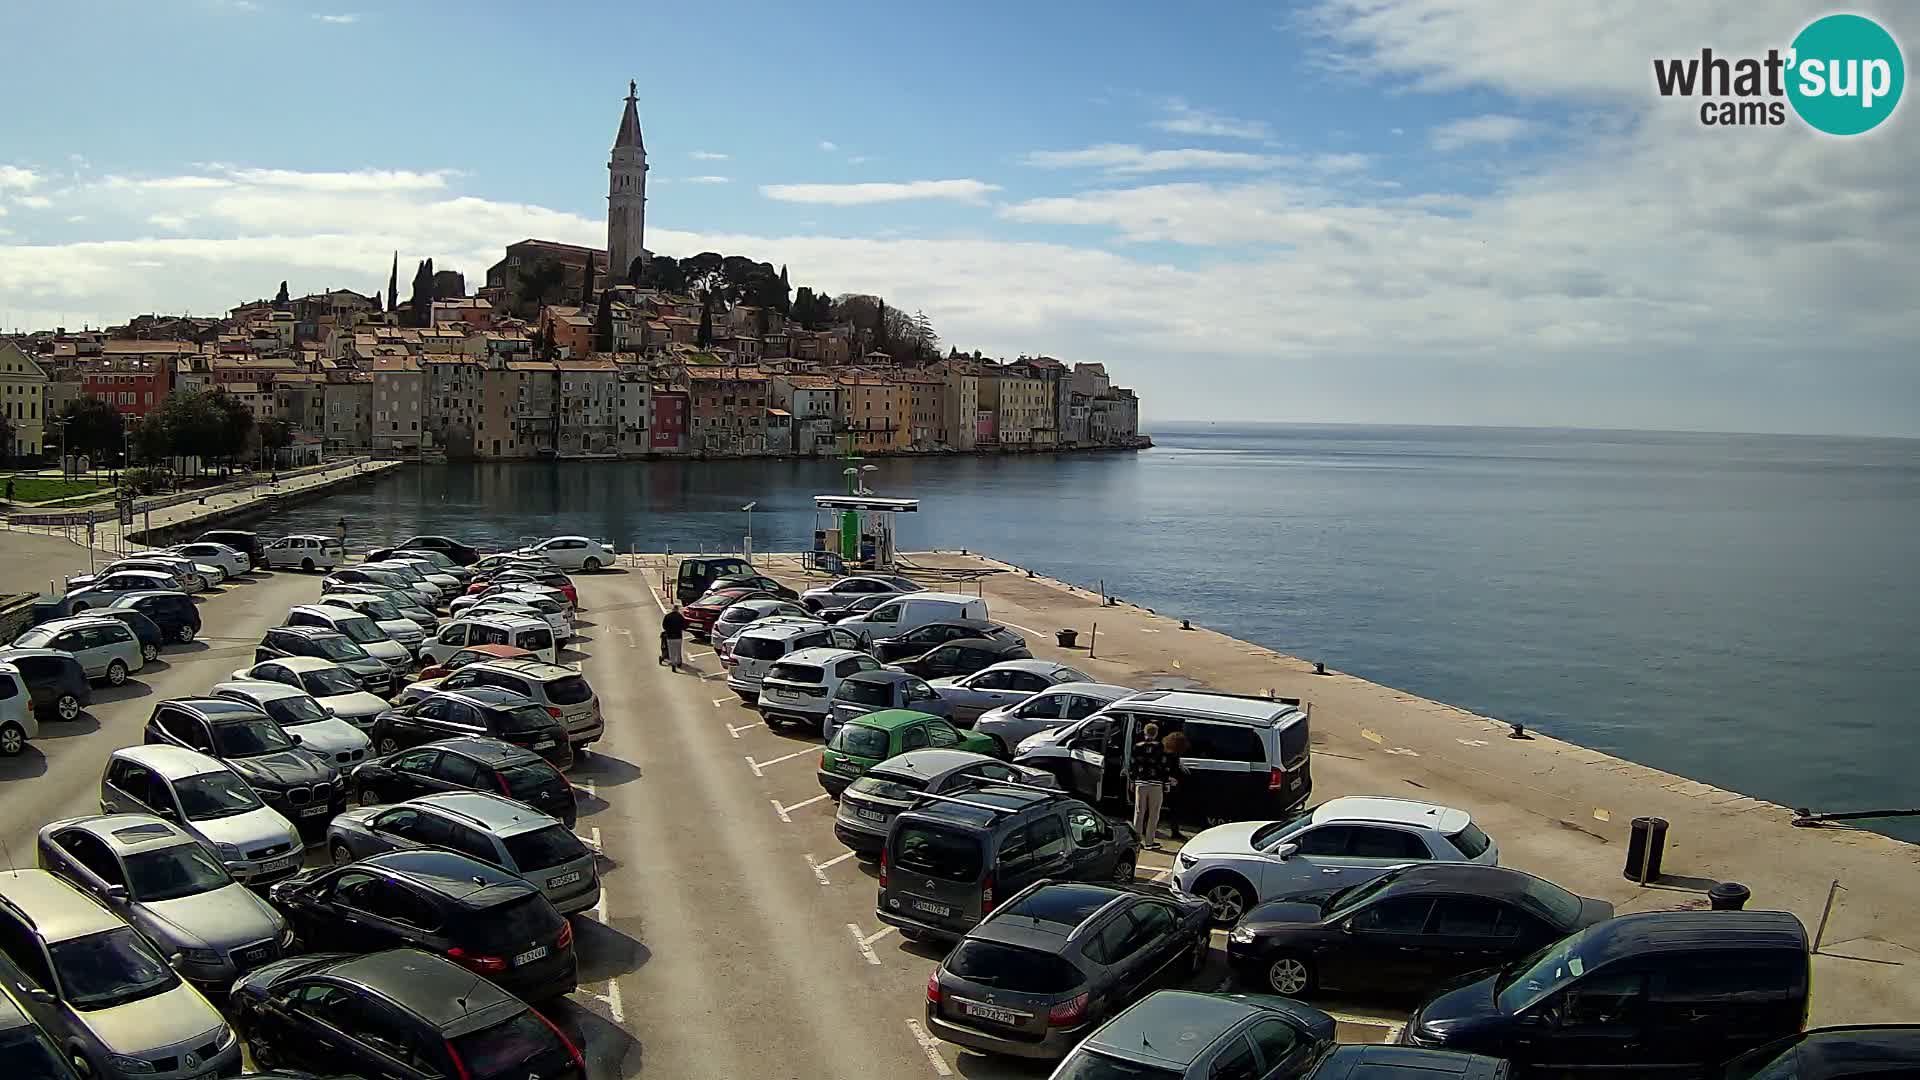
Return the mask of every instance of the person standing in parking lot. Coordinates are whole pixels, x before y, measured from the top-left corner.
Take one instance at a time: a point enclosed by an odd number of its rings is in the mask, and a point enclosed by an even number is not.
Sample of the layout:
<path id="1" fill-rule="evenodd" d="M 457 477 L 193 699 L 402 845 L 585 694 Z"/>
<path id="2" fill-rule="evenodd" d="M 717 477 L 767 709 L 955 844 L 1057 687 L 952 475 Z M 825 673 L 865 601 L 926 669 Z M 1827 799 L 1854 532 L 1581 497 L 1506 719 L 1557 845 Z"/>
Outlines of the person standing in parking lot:
<path id="1" fill-rule="evenodd" d="M 1184 782 L 1188 779 L 1182 760 L 1191 746 L 1185 732 L 1174 730 L 1165 735 L 1161 741 L 1167 778 L 1167 794 L 1164 815 L 1169 826 L 1171 840 L 1185 840 L 1185 835 L 1181 829 L 1181 817 L 1196 813 L 1198 794 L 1189 783 Z"/>
<path id="2" fill-rule="evenodd" d="M 1142 726 L 1139 737 L 1132 747 L 1131 771 L 1134 800 L 1133 826 L 1146 850 L 1160 850 L 1157 836 L 1168 776 L 1166 757 L 1156 724 L 1149 722 Z"/>
<path id="3" fill-rule="evenodd" d="M 661 660 L 677 672 L 682 661 L 683 637 L 687 621 L 677 608 L 670 608 L 662 618 L 661 641 Z"/>

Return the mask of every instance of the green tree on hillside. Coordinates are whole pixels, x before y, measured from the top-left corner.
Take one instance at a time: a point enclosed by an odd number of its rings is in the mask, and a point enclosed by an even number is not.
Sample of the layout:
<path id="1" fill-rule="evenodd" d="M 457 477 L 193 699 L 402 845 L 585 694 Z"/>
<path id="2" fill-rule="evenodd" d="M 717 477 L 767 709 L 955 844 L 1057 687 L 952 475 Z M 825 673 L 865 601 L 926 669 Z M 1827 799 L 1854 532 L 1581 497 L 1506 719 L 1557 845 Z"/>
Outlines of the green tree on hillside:
<path id="1" fill-rule="evenodd" d="M 85 455 L 97 460 L 121 449 L 125 427 L 124 419 L 116 409 L 102 398 L 89 394 L 67 402 L 52 426 L 64 430 L 63 454 L 70 456 Z"/>

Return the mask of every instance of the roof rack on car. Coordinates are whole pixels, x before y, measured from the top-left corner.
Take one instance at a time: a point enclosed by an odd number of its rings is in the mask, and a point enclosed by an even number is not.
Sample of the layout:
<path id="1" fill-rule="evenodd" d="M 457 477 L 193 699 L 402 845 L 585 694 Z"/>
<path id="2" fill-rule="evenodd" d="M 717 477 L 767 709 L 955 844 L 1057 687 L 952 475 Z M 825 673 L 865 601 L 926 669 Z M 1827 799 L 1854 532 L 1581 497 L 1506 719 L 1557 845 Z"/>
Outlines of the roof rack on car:
<path id="1" fill-rule="evenodd" d="M 926 800 L 957 804 L 997 814 L 1013 813 L 1028 808 L 1024 806 L 1018 807 L 1003 807 L 950 795 L 922 792 L 915 795 L 915 801 Z M 992 781 L 987 786 L 1013 789 L 1040 794 L 1053 798 L 1065 797 L 1066 793 L 1052 789 L 1004 781 Z"/>

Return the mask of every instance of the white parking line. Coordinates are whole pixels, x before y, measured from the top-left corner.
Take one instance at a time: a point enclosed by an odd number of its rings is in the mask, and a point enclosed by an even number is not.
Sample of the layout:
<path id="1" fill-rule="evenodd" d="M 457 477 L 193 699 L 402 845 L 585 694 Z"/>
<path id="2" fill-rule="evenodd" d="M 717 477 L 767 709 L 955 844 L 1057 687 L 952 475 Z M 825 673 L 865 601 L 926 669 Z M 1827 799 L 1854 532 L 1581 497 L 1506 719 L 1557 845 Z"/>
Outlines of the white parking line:
<path id="1" fill-rule="evenodd" d="M 575 834 L 578 839 L 592 847 L 596 851 L 600 850 L 602 841 L 600 831 L 597 827 L 590 828 L 590 836 L 583 836 L 577 833 Z"/>
<path id="2" fill-rule="evenodd" d="M 730 696 L 720 698 L 712 699 L 712 704 L 715 708 L 721 706 L 731 701 L 736 700 L 734 696 Z"/>
<path id="3" fill-rule="evenodd" d="M 914 1037 L 925 1053 L 936 1075 L 943 1077 L 951 1076 L 951 1070 L 940 1055 L 937 1043 L 927 1031 L 919 1020 L 910 1018 L 905 1021 Z"/>
<path id="4" fill-rule="evenodd" d="M 863 939 L 863 945 L 870 946 L 889 934 L 894 932 L 895 928 L 891 926 L 885 926 L 878 932 Z"/>
<path id="5" fill-rule="evenodd" d="M 867 962 L 874 966 L 880 966 L 881 962 L 879 958 L 865 938 L 856 924 L 848 923 L 846 926 L 854 943 L 856 948 Z"/>
<path id="6" fill-rule="evenodd" d="M 825 872 L 829 868 L 852 857 L 854 853 L 851 850 L 823 863 L 815 863 L 813 857 L 810 852 L 804 856 L 820 885 L 829 886 L 830 882 Z"/>
<path id="7" fill-rule="evenodd" d="M 597 785 L 595 780 L 591 778 L 585 778 L 579 784 L 589 795 L 597 798 Z"/>
<path id="8" fill-rule="evenodd" d="M 624 1023 L 624 1011 L 620 988 L 617 980 L 609 980 L 607 985 L 608 993 L 604 995 L 588 991 L 588 995 L 600 1001 L 607 1006 L 611 1019 L 616 1023 Z"/>
<path id="9" fill-rule="evenodd" d="M 736 726 L 729 724 L 726 726 L 731 736 L 736 739 L 740 738 L 743 731 L 752 729 L 762 726 L 761 724 L 749 724 Z"/>
<path id="10" fill-rule="evenodd" d="M 766 761 L 756 761 L 752 756 L 746 756 L 745 759 L 756 776 L 764 776 L 763 768 L 812 753 L 812 750 L 801 750 Z"/>
<path id="11" fill-rule="evenodd" d="M 791 823 L 790 812 L 807 806 L 829 797 L 824 793 L 789 806 L 784 806 L 776 800 L 769 799 L 776 813 L 783 822 Z"/>
<path id="12" fill-rule="evenodd" d="M 691 660 L 695 660 L 709 656 L 716 655 L 710 650 L 688 654 L 687 659 Z"/>

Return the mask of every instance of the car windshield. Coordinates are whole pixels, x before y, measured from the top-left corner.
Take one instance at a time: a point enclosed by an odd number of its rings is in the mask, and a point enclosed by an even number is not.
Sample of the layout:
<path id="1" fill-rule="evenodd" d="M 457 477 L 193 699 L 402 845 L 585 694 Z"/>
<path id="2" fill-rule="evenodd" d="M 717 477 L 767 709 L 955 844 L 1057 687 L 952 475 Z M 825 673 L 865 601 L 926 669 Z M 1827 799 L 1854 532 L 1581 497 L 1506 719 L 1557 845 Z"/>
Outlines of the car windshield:
<path id="1" fill-rule="evenodd" d="M 359 682 L 349 673 L 337 668 L 327 668 L 305 672 L 300 675 L 301 683 L 308 693 L 316 697 L 324 697 L 354 693 L 361 689 Z"/>
<path id="2" fill-rule="evenodd" d="M 573 675 L 559 678 L 546 683 L 544 688 L 547 699 L 554 705 L 562 706 L 582 704 L 592 699 L 593 693 L 587 681 L 581 676 Z"/>
<path id="3" fill-rule="evenodd" d="M 34 1079 L 68 1077 L 75 1075 L 53 1047 L 33 1024 L 24 1024 L 0 1034 L 0 1069 L 13 1076 Z"/>
<path id="4" fill-rule="evenodd" d="M 1083 974 L 1062 957 L 1035 950 L 1010 946 L 984 940 L 969 939 L 963 940 L 943 964 L 948 972 L 968 981 L 1022 993 L 1055 994 L 1071 989 L 1085 980 Z"/>
<path id="5" fill-rule="evenodd" d="M 126 875 L 132 899 L 145 902 L 160 902 L 198 894 L 221 888 L 231 883 L 232 879 L 222 865 L 197 843 L 185 843 L 166 848 L 129 855 L 125 860 Z"/>
<path id="6" fill-rule="evenodd" d="M 1540 911 L 1559 926 L 1572 927 L 1578 922 L 1584 904 L 1581 898 L 1547 881 L 1531 877 L 1521 897 L 1522 904 Z"/>
<path id="7" fill-rule="evenodd" d="M 174 790 L 186 818 L 191 821 L 214 819 L 245 813 L 259 808 L 262 804 L 249 786 L 237 775 L 226 772 L 216 772 L 185 778 L 175 783 Z"/>
<path id="8" fill-rule="evenodd" d="M 1335 913 L 1342 914 L 1375 898 L 1395 883 L 1400 876 L 1397 872 L 1391 872 L 1373 880 L 1342 888 L 1332 893 L 1322 902 L 1321 911 L 1331 917 Z"/>
<path id="9" fill-rule="evenodd" d="M 565 1057 L 565 1052 L 553 1032 L 530 1010 L 525 1010 L 506 1022 L 456 1038 L 450 1043 L 460 1060 L 462 1075 L 478 1080 L 512 1075 L 527 1076 L 533 1071 L 528 1067 L 544 1056 Z"/>
<path id="10" fill-rule="evenodd" d="M 1156 1066 L 1125 1060 L 1082 1048 L 1075 1051 L 1052 1076 L 1052 1080 L 1180 1080 L 1185 1074 Z"/>
<path id="11" fill-rule="evenodd" d="M 849 724 L 841 728 L 835 735 L 830 744 L 833 749 L 845 753 L 868 758 L 884 758 L 888 756 L 889 736 L 886 731 L 860 724 Z"/>
<path id="12" fill-rule="evenodd" d="M 510 797 L 523 800 L 558 789 L 563 785 L 563 777 L 551 766 L 542 762 L 513 766 L 502 769 L 498 773 Z"/>
<path id="13" fill-rule="evenodd" d="M 1587 969 L 1581 951 L 1587 936 L 1582 932 L 1551 945 L 1503 969 L 1497 996 L 1498 1005 L 1506 1013 L 1516 1013 L 1579 978 Z"/>
<path id="14" fill-rule="evenodd" d="M 220 723 L 212 726 L 216 755 L 225 758 L 242 758 L 280 752 L 293 749 L 295 745 L 270 717 Z"/>
<path id="15" fill-rule="evenodd" d="M 329 713 L 310 696 L 304 695 L 293 695 L 267 701 L 262 706 L 276 722 L 283 727 L 295 726 L 317 722 L 328 718 Z"/>
<path id="16" fill-rule="evenodd" d="M 51 962 L 67 1004 L 84 1011 L 107 1008 L 173 989 L 180 981 L 168 965 L 134 929 L 122 927 L 53 944 L 49 948 Z"/>
<path id="17" fill-rule="evenodd" d="M 578 838 L 563 825 L 556 824 L 545 828 L 509 837 L 504 841 L 508 853 L 522 873 L 542 870 L 584 857 L 588 853 Z"/>
<path id="18" fill-rule="evenodd" d="M 502 734 L 513 734 L 543 731 L 556 724 L 555 719 L 543 709 L 533 704 L 501 708 L 496 714 L 499 718 L 497 729 Z"/>
<path id="19" fill-rule="evenodd" d="M 883 707 L 891 703 L 892 684 L 887 682 L 871 681 L 858 679 L 848 679 L 841 682 L 835 692 L 835 699 L 846 703 Z"/>
<path id="20" fill-rule="evenodd" d="M 356 608 L 364 614 L 374 619 L 390 621 L 405 618 L 394 604 L 378 598 L 372 598 L 356 602 Z"/>
<path id="21" fill-rule="evenodd" d="M 1256 849 L 1264 849 L 1279 838 L 1288 835 L 1311 822 L 1314 810 L 1305 810 L 1300 813 L 1284 819 L 1272 822 L 1256 830 L 1250 837 L 1250 845 Z"/>
<path id="22" fill-rule="evenodd" d="M 335 618 L 334 623 L 335 629 L 352 641 L 361 645 L 388 640 L 386 636 L 371 618 L 361 616 L 349 618 Z"/>
<path id="23" fill-rule="evenodd" d="M 563 919 L 542 895 L 524 894 L 519 897 L 471 912 L 453 928 L 451 936 L 466 946 L 487 950 L 520 950 L 534 944 L 544 944 L 552 940 L 563 924 Z"/>
<path id="24" fill-rule="evenodd" d="M 876 774 L 870 774 L 855 781 L 849 788 L 849 793 L 887 800 L 909 803 L 925 790 L 925 782 L 915 778 L 898 777 Z"/>
<path id="25" fill-rule="evenodd" d="M 893 838 L 893 864 L 900 869 L 955 882 L 969 882 L 977 880 L 982 868 L 982 849 L 977 839 L 969 835 L 948 830 L 920 825 L 908 825 Z"/>
<path id="26" fill-rule="evenodd" d="M 748 634 L 744 634 L 734 640 L 733 654 L 736 658 L 760 660 L 774 660 L 785 654 L 785 649 L 782 641 Z"/>
<path id="27" fill-rule="evenodd" d="M 326 659 L 338 662 L 366 658 L 368 654 L 357 644 L 341 636 L 328 636 L 311 637 L 316 653 Z"/>

